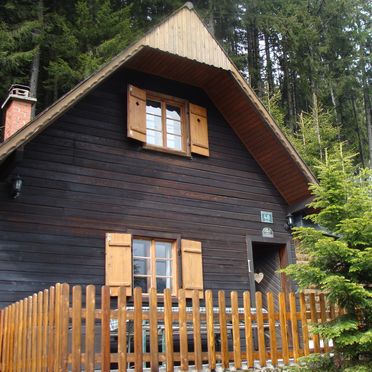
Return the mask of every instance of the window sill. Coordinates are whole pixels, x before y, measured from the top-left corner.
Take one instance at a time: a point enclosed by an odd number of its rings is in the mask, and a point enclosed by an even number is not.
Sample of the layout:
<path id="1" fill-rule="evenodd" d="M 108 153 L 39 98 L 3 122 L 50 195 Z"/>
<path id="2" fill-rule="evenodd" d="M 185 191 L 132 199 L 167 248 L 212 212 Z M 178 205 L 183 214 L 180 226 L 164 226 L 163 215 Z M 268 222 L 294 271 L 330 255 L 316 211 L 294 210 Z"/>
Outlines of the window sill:
<path id="1" fill-rule="evenodd" d="M 144 150 L 155 151 L 168 154 L 175 155 L 188 158 L 192 159 L 191 158 L 191 154 L 187 153 L 186 151 L 182 151 L 174 150 L 166 148 L 156 146 L 145 144 L 144 143 L 142 147 Z"/>

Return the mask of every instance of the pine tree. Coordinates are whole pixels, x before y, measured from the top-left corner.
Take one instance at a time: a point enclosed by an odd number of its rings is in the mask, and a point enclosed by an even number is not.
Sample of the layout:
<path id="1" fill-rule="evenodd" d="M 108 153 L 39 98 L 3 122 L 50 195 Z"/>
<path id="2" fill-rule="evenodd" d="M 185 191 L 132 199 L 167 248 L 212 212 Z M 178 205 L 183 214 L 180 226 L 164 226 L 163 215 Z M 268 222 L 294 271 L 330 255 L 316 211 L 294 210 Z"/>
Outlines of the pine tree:
<path id="1" fill-rule="evenodd" d="M 310 186 L 315 198 L 309 206 L 319 212 L 310 216 L 311 221 L 323 228 L 323 230 L 312 228 L 296 228 L 294 234 L 300 243 L 300 250 L 309 256 L 309 263 L 289 265 L 285 272 L 296 281 L 301 288 L 315 287 L 327 293 L 328 301 L 346 310 L 346 314 L 315 328 L 318 333 L 327 340 L 332 339 L 335 347 L 335 354 L 332 360 L 339 369 L 346 371 L 370 371 L 372 367 L 372 189 L 371 180 L 372 174 L 369 169 L 360 169 L 356 174 L 352 162 L 352 156 L 344 154 L 341 146 L 335 154 L 326 157 L 324 162 L 318 164 L 319 184 Z"/>

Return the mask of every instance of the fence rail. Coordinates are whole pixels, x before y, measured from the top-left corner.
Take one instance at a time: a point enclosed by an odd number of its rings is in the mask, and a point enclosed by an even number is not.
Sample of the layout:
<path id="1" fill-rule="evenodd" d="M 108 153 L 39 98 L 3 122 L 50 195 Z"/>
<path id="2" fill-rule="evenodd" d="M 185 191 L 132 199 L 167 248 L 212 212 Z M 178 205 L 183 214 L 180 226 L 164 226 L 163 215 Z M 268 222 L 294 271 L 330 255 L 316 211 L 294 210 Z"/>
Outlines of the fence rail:
<path id="1" fill-rule="evenodd" d="M 264 367 L 269 360 L 271 365 L 288 364 L 290 359 L 297 359 L 312 352 L 328 352 L 331 348 L 329 342 L 311 334 L 309 324 L 324 322 L 338 315 L 332 306 L 327 306 L 324 294 L 307 294 L 281 293 L 276 297 L 270 292 L 264 296 L 259 292 L 255 293 L 255 308 L 251 308 L 251 298 L 249 292 L 244 292 L 242 299 L 234 290 L 227 299 L 225 293 L 220 290 L 214 298 L 210 290 L 205 291 L 203 301 L 196 290 L 191 300 L 186 300 L 184 291 L 180 290 L 177 299 L 172 298 L 169 290 L 165 290 L 162 299 L 153 288 L 147 297 L 143 297 L 140 287 L 134 289 L 133 301 L 128 305 L 124 287 L 119 289 L 117 300 L 110 298 L 110 288 L 104 285 L 98 294 L 94 285 L 86 285 L 84 298 L 82 287 L 74 286 L 71 292 L 68 283 L 56 285 L 7 307 L 0 312 L 0 371 L 84 371 L 92 372 L 98 368 L 103 371 L 117 370 L 126 372 L 129 367 L 141 372 L 145 366 L 156 372 L 161 365 L 168 371 L 173 371 L 175 366 L 179 366 L 180 370 L 188 370 L 192 364 L 199 371 L 205 363 L 213 371 L 217 364 L 226 369 L 232 363 L 235 368 L 241 368 L 243 363 L 252 368 L 255 362 Z"/>

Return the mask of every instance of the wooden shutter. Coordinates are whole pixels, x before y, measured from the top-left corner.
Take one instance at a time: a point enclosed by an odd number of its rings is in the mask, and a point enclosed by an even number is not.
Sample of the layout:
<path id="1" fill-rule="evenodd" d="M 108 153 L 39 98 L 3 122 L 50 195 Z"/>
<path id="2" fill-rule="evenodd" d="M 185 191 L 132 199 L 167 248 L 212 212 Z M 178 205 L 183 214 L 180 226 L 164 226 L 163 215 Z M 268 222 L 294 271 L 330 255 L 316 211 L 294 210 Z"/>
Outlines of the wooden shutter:
<path id="1" fill-rule="evenodd" d="M 115 233 L 106 233 L 106 246 L 105 259 L 106 263 L 105 280 L 105 284 L 111 287 L 111 295 L 117 295 L 119 285 L 120 286 L 125 286 L 127 296 L 132 296 L 132 253 L 131 244 L 132 238 L 131 234 Z"/>
<path id="2" fill-rule="evenodd" d="M 186 240 L 182 239 L 181 242 L 181 246 L 182 274 L 182 286 L 185 291 L 186 297 L 192 297 L 192 293 L 195 289 L 199 291 L 200 298 L 204 297 L 203 296 L 203 279 L 202 256 L 202 249 L 201 242 L 197 241 Z"/>
<path id="3" fill-rule="evenodd" d="M 143 90 L 128 84 L 128 88 L 127 121 L 127 133 L 128 137 L 138 140 L 145 143 L 146 141 L 146 92 Z"/>
<path id="4" fill-rule="evenodd" d="M 208 128 L 207 115 L 207 110 L 200 106 L 190 103 L 189 107 L 190 117 L 190 125 L 191 147 L 191 152 L 199 154 L 205 156 L 209 156 Z"/>

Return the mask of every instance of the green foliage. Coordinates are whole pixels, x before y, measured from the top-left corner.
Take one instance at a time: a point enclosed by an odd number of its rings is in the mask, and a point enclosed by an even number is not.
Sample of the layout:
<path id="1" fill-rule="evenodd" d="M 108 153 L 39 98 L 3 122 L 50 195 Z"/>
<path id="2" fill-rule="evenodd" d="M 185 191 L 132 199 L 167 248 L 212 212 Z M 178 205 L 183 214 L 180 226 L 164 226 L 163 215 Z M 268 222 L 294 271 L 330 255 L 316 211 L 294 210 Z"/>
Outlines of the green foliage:
<path id="1" fill-rule="evenodd" d="M 327 155 L 325 161 L 317 165 L 320 182 L 310 187 L 315 197 L 309 206 L 318 212 L 308 217 L 315 223 L 321 226 L 324 230 L 312 228 L 296 228 L 294 234 L 299 241 L 301 251 L 308 255 L 309 261 L 305 264 L 291 265 L 284 271 L 296 281 L 301 288 L 315 287 L 327 293 L 327 298 L 330 303 L 346 309 L 346 314 L 324 324 L 316 325 L 313 330 L 324 338 L 333 340 L 336 358 L 333 362 L 342 360 L 341 368 L 358 368 L 362 371 L 366 364 L 372 363 L 372 233 L 372 220 L 371 216 L 372 206 L 371 171 L 366 169 L 356 171 L 352 165 L 352 156 L 343 154 L 342 145 L 335 154 Z"/>

